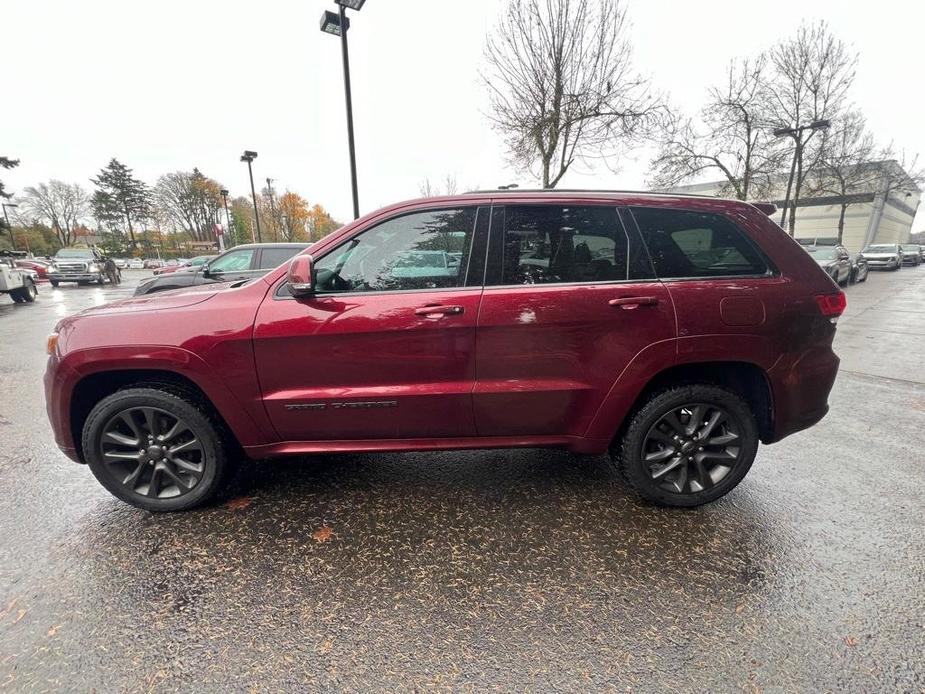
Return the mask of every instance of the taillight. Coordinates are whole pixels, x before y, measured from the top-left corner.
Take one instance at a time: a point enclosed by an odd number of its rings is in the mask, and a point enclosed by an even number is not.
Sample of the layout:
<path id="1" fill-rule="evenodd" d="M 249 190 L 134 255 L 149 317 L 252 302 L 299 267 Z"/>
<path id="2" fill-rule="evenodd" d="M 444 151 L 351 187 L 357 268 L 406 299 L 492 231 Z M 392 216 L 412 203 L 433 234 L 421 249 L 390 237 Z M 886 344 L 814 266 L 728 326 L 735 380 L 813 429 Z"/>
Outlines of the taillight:
<path id="1" fill-rule="evenodd" d="M 834 322 L 845 310 L 847 306 L 847 300 L 844 292 L 840 291 L 834 294 L 818 295 L 815 298 L 822 315 L 829 318 Z"/>

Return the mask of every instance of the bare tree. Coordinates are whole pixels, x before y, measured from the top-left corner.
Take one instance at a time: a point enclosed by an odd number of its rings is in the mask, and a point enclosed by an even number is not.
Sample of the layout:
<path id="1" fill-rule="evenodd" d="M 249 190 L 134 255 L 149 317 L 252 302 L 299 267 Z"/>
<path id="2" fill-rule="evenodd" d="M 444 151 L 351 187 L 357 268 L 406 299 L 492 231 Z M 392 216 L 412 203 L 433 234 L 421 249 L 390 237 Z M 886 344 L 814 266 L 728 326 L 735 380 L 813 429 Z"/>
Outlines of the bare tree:
<path id="1" fill-rule="evenodd" d="M 743 201 L 767 196 L 770 191 L 772 176 L 780 167 L 781 150 L 767 128 L 767 95 L 768 63 L 765 55 L 756 58 L 734 60 L 729 65 L 726 85 L 709 89 L 709 101 L 699 115 L 703 125 L 698 128 L 688 119 L 671 119 L 659 137 L 661 149 L 652 164 L 653 174 L 649 185 L 658 188 L 670 188 L 710 170 L 717 170 L 726 181 L 723 192 Z"/>
<path id="2" fill-rule="evenodd" d="M 862 201 L 881 176 L 882 162 L 878 160 L 878 151 L 873 135 L 867 130 L 865 118 L 856 110 L 841 116 L 837 128 L 826 137 L 820 152 L 819 166 L 815 174 L 807 182 L 807 190 L 812 195 L 828 195 L 838 197 L 840 209 L 838 225 L 838 244 L 842 243 L 846 212 L 849 206 Z"/>
<path id="3" fill-rule="evenodd" d="M 891 143 L 882 154 L 883 161 L 880 191 L 885 201 L 895 194 L 902 198 L 910 197 L 921 192 L 921 188 L 925 183 L 925 163 L 920 162 L 920 155 L 910 153 L 905 150 L 896 151 Z"/>
<path id="4" fill-rule="evenodd" d="M 440 186 L 432 184 L 429 178 L 425 178 L 419 185 L 419 192 L 421 197 L 426 198 L 444 195 L 455 195 L 458 191 L 458 186 L 456 178 L 451 174 L 446 174 L 442 190 Z"/>
<path id="5" fill-rule="evenodd" d="M 90 198 L 85 190 L 78 184 L 69 184 L 56 180 L 52 180 L 47 183 L 42 183 L 24 189 L 21 203 L 28 214 L 50 226 L 54 231 L 61 245 L 66 247 L 74 241 L 76 229 L 82 220 L 87 218 L 91 209 Z"/>
<path id="6" fill-rule="evenodd" d="M 538 165 L 543 188 L 554 188 L 577 159 L 610 159 L 625 145 L 641 136 L 665 112 L 659 98 L 651 92 L 649 80 L 633 70 L 625 11 L 619 0 L 509 0 L 495 33 L 488 39 L 485 51 L 487 69 L 481 75 L 490 96 L 492 122 L 507 140 L 513 162 L 530 169 Z"/>
<path id="7" fill-rule="evenodd" d="M 203 175 L 197 168 L 190 172 L 180 171 L 163 175 L 159 178 L 154 190 L 156 203 L 161 209 L 161 215 L 167 216 L 190 234 L 191 237 L 199 241 L 213 241 L 213 226 L 220 222 L 223 209 L 223 202 L 220 194 L 221 186 L 215 181 Z"/>
<path id="8" fill-rule="evenodd" d="M 827 120 L 834 121 L 845 106 L 848 91 L 854 80 L 857 56 L 846 44 L 832 35 L 824 21 L 817 24 L 802 24 L 794 37 L 783 40 L 770 50 L 770 59 L 774 68 L 774 76 L 769 91 L 769 115 L 774 128 L 793 139 L 793 156 L 781 220 L 782 227 L 789 209 L 789 231 L 793 236 L 795 225 L 795 215 L 801 192 L 807 178 L 819 164 L 824 148 L 820 144 L 822 128 L 809 128 L 810 124 Z"/>

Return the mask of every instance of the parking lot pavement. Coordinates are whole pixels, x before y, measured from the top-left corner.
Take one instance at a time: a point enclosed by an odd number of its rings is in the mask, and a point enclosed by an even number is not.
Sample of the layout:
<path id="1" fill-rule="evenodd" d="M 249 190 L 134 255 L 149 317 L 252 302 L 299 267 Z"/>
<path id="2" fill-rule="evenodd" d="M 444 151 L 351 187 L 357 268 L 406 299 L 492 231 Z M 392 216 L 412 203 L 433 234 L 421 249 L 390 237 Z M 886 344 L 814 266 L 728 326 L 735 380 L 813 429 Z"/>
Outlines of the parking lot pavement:
<path id="1" fill-rule="evenodd" d="M 761 450 L 756 465 L 738 489 L 712 506 L 687 511 L 652 508 L 630 497 L 606 461 L 544 450 L 329 456 L 257 465 L 229 503 L 185 514 L 151 515 L 123 505 L 101 489 L 86 468 L 69 462 L 56 449 L 45 417 L 41 383 L 46 335 L 60 316 L 128 294 L 141 272 L 126 271 L 122 288 L 42 287 L 35 305 L 0 304 L 0 686 L 6 690 L 261 691 L 324 689 L 575 689 L 805 691 L 922 691 L 925 685 L 925 372 L 920 359 L 925 330 L 925 267 L 871 275 L 868 282 L 848 289 L 849 306 L 836 339 L 843 366 L 831 398 L 832 412 L 818 427 Z"/>

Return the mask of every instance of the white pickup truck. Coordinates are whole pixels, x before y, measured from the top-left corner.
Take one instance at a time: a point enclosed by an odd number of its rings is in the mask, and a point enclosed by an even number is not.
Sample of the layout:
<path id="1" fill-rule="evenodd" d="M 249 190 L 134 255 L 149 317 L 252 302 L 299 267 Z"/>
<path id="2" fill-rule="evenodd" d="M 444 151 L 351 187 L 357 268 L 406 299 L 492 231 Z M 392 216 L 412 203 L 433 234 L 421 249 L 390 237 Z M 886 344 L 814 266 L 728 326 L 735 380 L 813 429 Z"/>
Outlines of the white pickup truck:
<path id="1" fill-rule="evenodd" d="M 13 300 L 18 303 L 33 303 L 38 294 L 32 271 L 22 268 L 15 267 L 15 259 L 27 256 L 25 252 L 21 252 L 4 250 L 0 252 L 0 293 L 8 293 Z"/>

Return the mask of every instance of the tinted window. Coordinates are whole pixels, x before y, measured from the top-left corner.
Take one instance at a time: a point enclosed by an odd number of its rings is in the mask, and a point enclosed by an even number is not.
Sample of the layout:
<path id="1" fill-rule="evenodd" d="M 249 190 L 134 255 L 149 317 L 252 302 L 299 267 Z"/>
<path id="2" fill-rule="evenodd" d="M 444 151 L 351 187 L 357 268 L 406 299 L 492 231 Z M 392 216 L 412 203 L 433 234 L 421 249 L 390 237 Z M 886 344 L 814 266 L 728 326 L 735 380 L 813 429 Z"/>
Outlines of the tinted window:
<path id="1" fill-rule="evenodd" d="M 260 269 L 272 269 L 277 267 L 286 262 L 303 249 L 292 247 L 290 248 L 265 248 L 261 250 L 260 265 Z"/>
<path id="2" fill-rule="evenodd" d="M 353 238 L 315 263 L 317 292 L 410 290 L 459 287 L 464 285 L 476 214 L 476 208 L 462 208 L 409 214 L 386 221 Z"/>
<path id="3" fill-rule="evenodd" d="M 209 263 L 209 271 L 215 273 L 245 271 L 250 269 L 251 263 L 254 253 L 254 249 L 233 250 Z"/>
<path id="4" fill-rule="evenodd" d="M 708 277 L 715 276 L 758 275 L 767 273 L 767 265 L 754 247 L 735 225 L 722 215 L 666 209 L 648 208 L 633 208 L 632 212 L 647 247 L 657 275 L 664 278 Z"/>
<path id="5" fill-rule="evenodd" d="M 527 284 L 592 282 L 625 280 L 627 276 L 627 237 L 620 222 L 615 208 L 600 206 L 510 206 L 506 208 L 501 283 L 505 285 Z"/>

